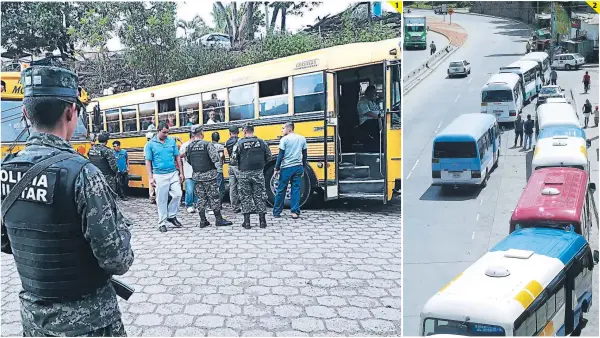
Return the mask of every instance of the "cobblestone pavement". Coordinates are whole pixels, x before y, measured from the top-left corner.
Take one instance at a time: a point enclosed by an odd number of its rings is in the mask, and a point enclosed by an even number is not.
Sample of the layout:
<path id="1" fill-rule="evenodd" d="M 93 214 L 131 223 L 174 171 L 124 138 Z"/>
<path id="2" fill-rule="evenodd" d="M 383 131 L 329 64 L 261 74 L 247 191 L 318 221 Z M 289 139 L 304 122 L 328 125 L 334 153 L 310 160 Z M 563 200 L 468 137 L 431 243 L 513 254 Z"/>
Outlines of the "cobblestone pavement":
<path id="1" fill-rule="evenodd" d="M 185 227 L 161 233 L 156 229 L 156 209 L 146 199 L 136 198 L 122 203 L 124 211 L 135 223 L 133 234 L 135 261 L 129 272 L 121 278 L 135 287 L 136 291 L 129 301 L 119 301 L 129 336 L 347 336 L 400 335 L 401 301 L 401 246 L 400 201 L 387 205 L 336 202 L 321 209 L 304 211 L 300 220 L 294 222 L 286 209 L 283 218 L 275 220 L 268 215 L 269 228 L 259 229 L 257 217 L 253 215 L 253 229 L 241 229 L 242 216 L 224 209 L 224 215 L 235 223 L 233 227 L 214 228 L 214 217 L 208 216 L 213 226 L 203 229 L 196 227 L 199 217 L 182 210 L 179 217 Z M 1 254 L 1 336 L 21 336 L 18 294 L 21 287 L 12 256 Z"/>

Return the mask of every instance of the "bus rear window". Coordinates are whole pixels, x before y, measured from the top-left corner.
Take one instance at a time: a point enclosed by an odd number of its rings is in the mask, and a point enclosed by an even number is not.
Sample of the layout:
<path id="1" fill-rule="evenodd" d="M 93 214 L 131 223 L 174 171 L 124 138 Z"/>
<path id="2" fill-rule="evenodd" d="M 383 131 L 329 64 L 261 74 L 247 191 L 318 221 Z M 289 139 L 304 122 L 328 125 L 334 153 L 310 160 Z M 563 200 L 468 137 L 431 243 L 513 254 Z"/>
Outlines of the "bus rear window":
<path id="1" fill-rule="evenodd" d="M 424 336 L 428 336 L 444 334 L 449 335 L 474 336 L 505 336 L 505 330 L 499 326 L 456 321 L 427 318 L 424 323 Z"/>
<path id="2" fill-rule="evenodd" d="M 508 90 L 493 90 L 491 91 L 483 91 L 482 94 L 482 102 L 510 102 L 513 100 L 512 95 L 512 91 Z"/>
<path id="3" fill-rule="evenodd" d="M 434 158 L 476 158 L 477 154 L 475 142 L 434 142 Z"/>

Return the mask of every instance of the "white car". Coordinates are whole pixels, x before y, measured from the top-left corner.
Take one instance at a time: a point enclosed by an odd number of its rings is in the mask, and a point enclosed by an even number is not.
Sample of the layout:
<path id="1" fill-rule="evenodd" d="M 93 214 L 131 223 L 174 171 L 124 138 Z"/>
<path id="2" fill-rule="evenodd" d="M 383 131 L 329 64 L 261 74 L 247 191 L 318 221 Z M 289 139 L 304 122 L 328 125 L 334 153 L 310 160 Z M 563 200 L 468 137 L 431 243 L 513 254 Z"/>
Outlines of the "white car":
<path id="1" fill-rule="evenodd" d="M 456 61 L 452 61 L 449 65 L 449 67 L 447 71 L 449 77 L 452 77 L 456 75 L 462 75 L 467 76 L 470 74 L 471 70 L 470 63 L 465 60 L 460 60 Z"/>
<path id="2" fill-rule="evenodd" d="M 200 43 L 205 46 L 210 47 L 222 48 L 227 50 L 231 49 L 232 45 L 231 37 L 229 35 L 218 33 L 212 33 L 204 35 L 200 39 Z"/>
<path id="3" fill-rule="evenodd" d="M 567 54 L 559 54 L 554 57 L 551 66 L 552 68 L 556 69 L 560 68 L 568 70 L 573 69 L 577 69 L 581 66 L 585 64 L 585 58 L 581 54 L 577 53 L 569 53 Z"/>
<path id="4" fill-rule="evenodd" d="M 564 89 L 557 85 L 551 85 L 547 86 L 543 86 L 538 95 L 537 103 L 538 107 L 539 105 L 544 103 L 550 98 L 565 98 Z"/>

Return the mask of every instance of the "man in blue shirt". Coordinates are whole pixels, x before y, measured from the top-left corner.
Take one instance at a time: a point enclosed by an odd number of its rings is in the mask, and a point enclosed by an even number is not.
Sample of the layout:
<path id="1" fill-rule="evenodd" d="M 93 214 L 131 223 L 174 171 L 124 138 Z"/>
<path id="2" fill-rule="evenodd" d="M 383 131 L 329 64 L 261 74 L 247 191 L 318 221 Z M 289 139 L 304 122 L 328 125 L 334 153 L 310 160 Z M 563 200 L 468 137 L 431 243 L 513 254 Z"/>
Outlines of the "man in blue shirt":
<path id="1" fill-rule="evenodd" d="M 169 127 L 165 122 L 161 122 L 158 127 L 157 134 L 145 145 L 145 162 L 150 184 L 156 188 L 156 203 L 158 208 L 159 224 L 159 231 L 163 232 L 167 232 L 166 221 L 179 228 L 183 225 L 176 219 L 182 195 L 181 185 L 184 180 L 184 176 L 183 169 L 179 172 L 177 168 L 183 168 L 179 155 L 179 151 L 175 138 L 168 137 L 169 131 Z M 172 200 L 169 203 L 169 194 Z"/>
<path id="2" fill-rule="evenodd" d="M 129 168 L 130 168 L 128 155 L 127 150 L 121 149 L 121 145 L 120 141 L 116 140 L 112 143 L 113 146 L 115 157 L 117 161 L 117 167 L 118 171 L 116 177 L 116 191 L 121 199 L 126 200 L 125 191 L 128 186 L 128 178 Z"/>
<path id="3" fill-rule="evenodd" d="M 294 133 L 294 124 L 288 121 L 282 128 L 282 134 L 285 136 L 280 139 L 279 150 L 275 168 L 275 176 L 279 175 L 278 189 L 275 198 L 273 213 L 274 217 L 280 217 L 282 211 L 288 184 L 291 180 L 291 194 L 290 198 L 291 214 L 293 219 L 298 219 L 300 212 L 300 192 L 301 180 L 304 174 L 304 168 L 307 164 L 307 145 L 305 137 Z"/>

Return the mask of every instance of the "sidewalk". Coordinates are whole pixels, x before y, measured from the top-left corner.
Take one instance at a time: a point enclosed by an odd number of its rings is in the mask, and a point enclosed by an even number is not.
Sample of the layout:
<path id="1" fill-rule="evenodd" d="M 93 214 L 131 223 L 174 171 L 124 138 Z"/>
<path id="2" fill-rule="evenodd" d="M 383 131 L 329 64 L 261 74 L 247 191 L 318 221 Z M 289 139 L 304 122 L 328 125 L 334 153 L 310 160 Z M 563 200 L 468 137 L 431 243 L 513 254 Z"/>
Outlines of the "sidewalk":
<path id="1" fill-rule="evenodd" d="M 436 18 L 430 18 L 428 24 L 428 25 L 432 31 L 439 33 L 445 36 L 449 39 L 451 45 L 458 47 L 462 46 L 469 36 L 462 26 L 455 23 L 449 24 L 449 22 L 444 22 L 440 19 Z"/>

